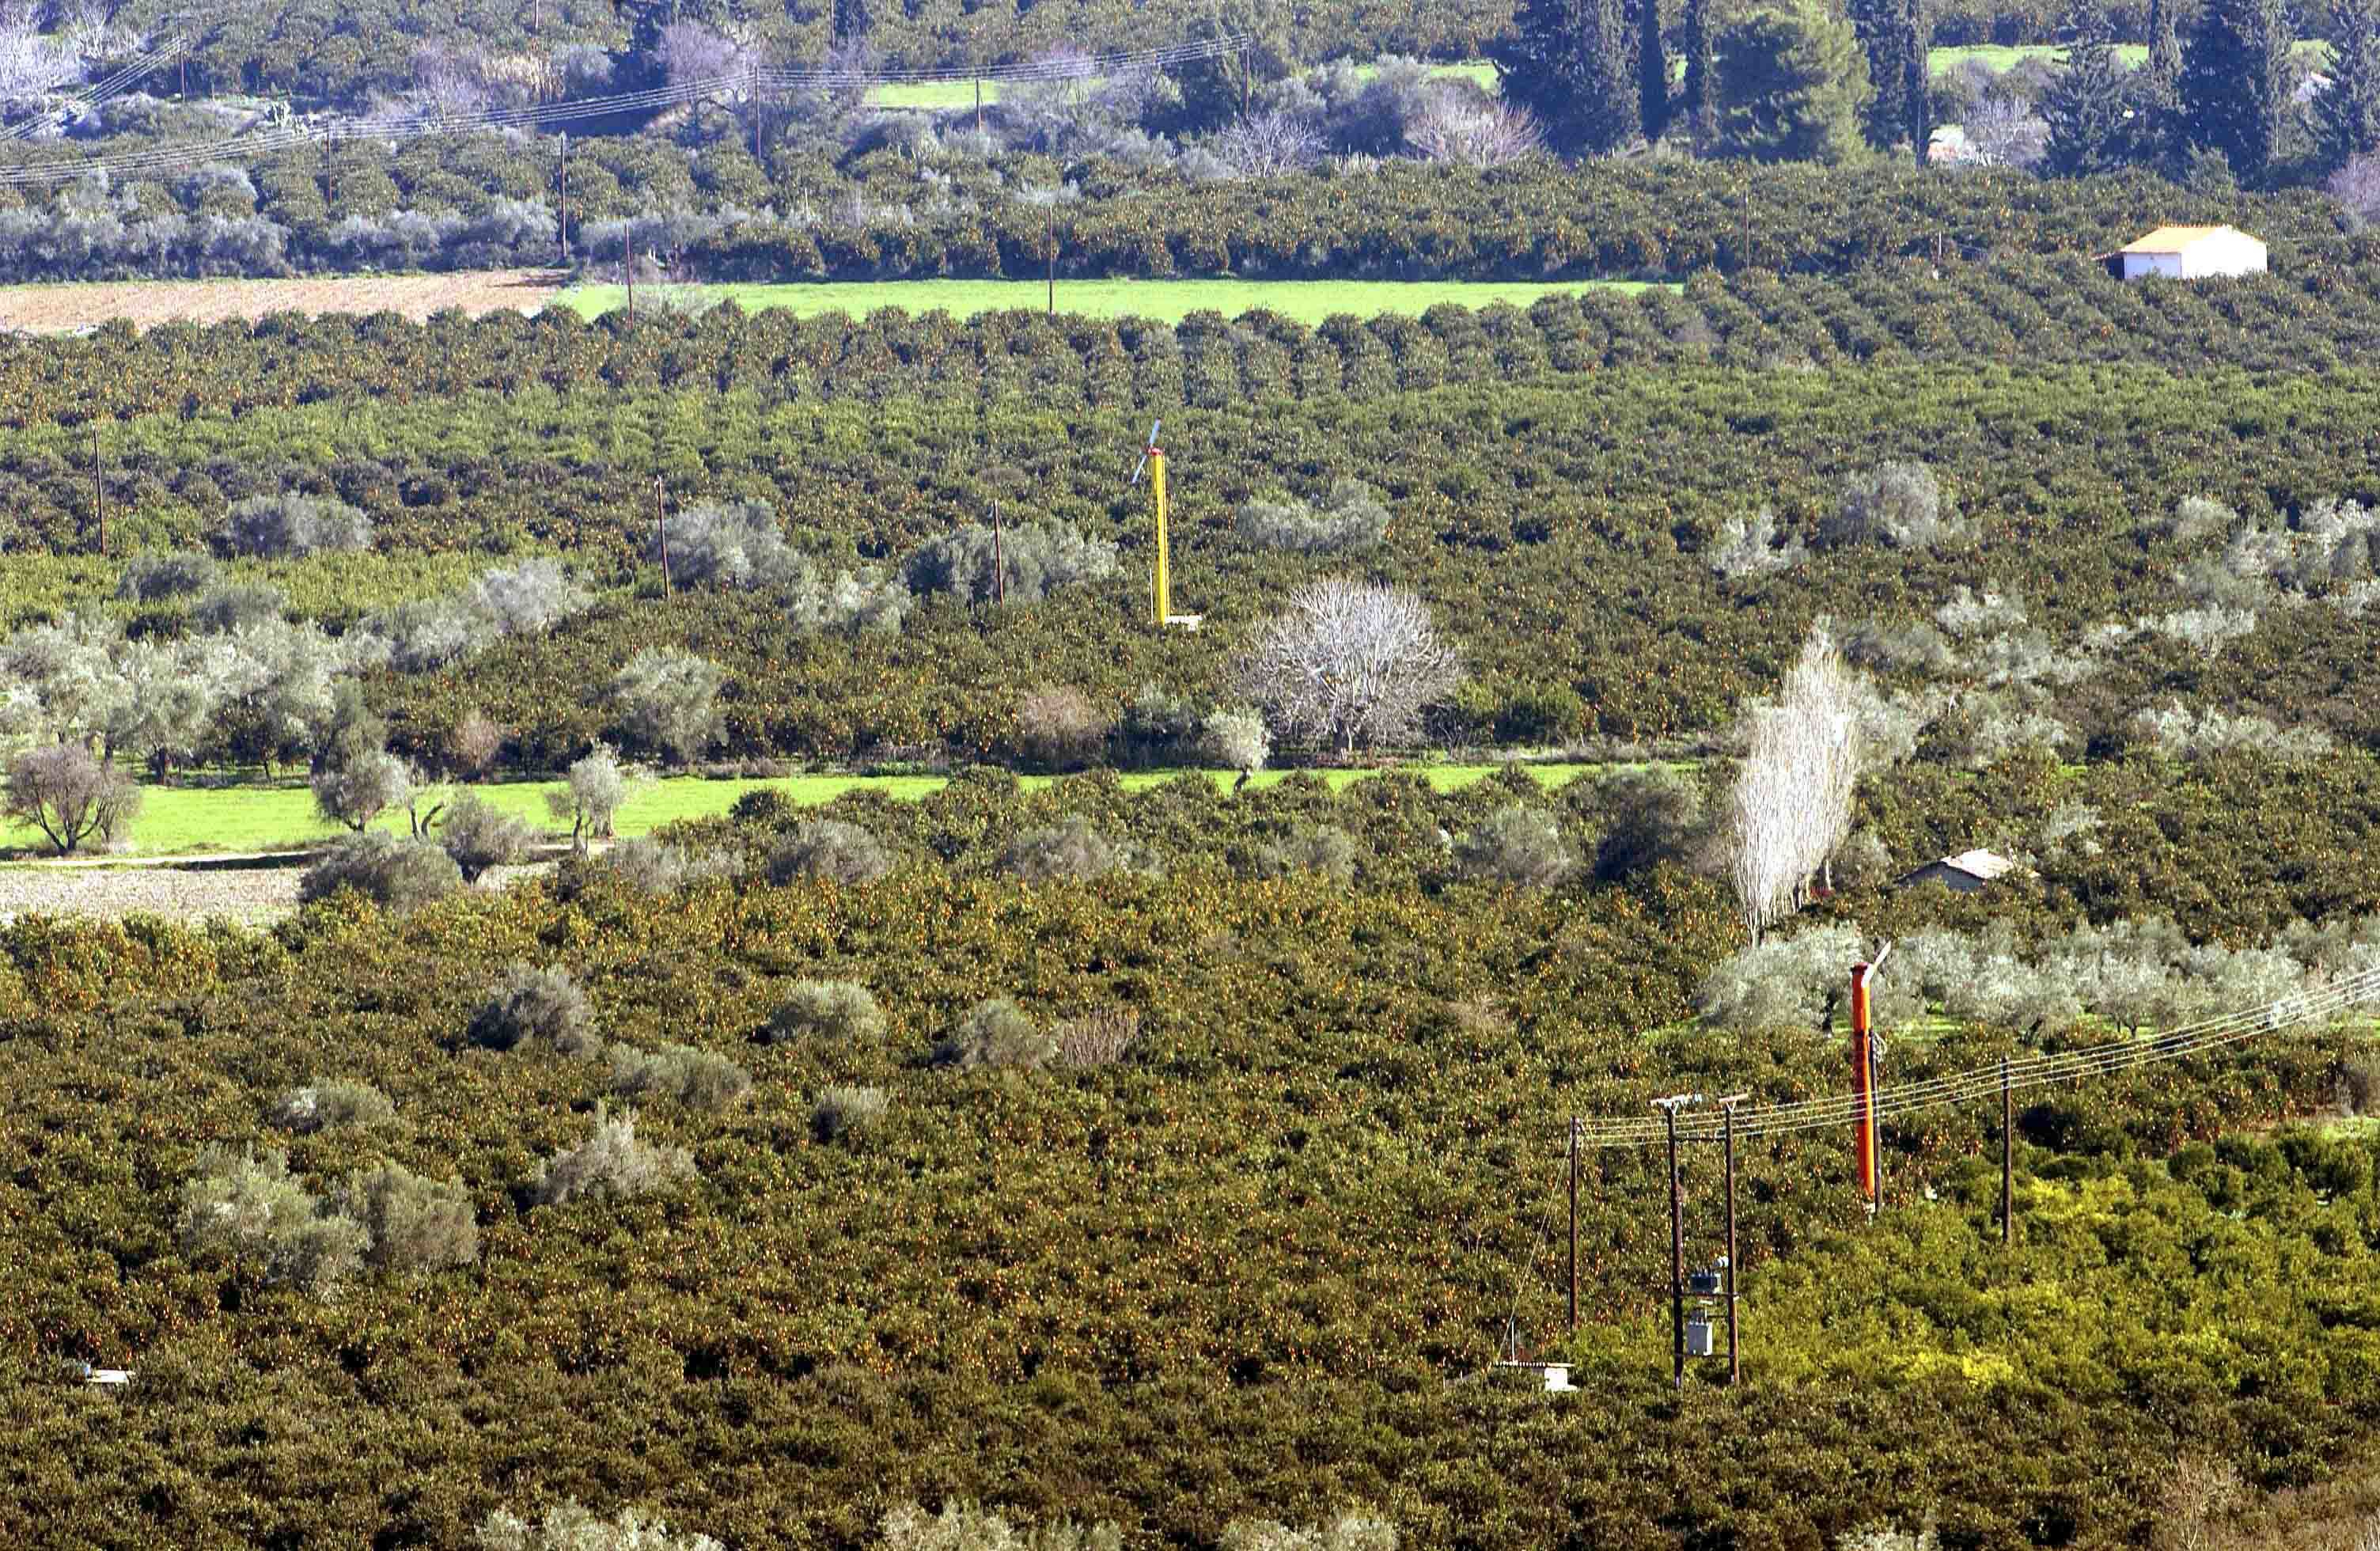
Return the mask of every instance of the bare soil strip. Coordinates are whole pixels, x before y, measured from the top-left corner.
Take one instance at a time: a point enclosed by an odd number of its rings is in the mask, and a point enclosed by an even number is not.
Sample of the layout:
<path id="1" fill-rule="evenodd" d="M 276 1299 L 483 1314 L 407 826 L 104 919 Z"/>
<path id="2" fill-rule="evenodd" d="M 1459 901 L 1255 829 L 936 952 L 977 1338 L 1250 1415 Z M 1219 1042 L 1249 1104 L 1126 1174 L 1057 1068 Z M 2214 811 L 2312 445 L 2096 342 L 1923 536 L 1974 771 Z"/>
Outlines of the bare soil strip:
<path id="1" fill-rule="evenodd" d="M 561 285 L 561 272 L 516 270 L 454 273 L 182 281 L 140 281 L 0 286 L 0 330 L 39 333 L 76 332 L 123 317 L 143 330 L 172 321 L 211 323 L 237 319 L 251 321 L 277 310 L 311 314 L 395 311 L 418 321 L 450 307 L 475 316 L 507 309 L 528 312 L 540 311 Z"/>

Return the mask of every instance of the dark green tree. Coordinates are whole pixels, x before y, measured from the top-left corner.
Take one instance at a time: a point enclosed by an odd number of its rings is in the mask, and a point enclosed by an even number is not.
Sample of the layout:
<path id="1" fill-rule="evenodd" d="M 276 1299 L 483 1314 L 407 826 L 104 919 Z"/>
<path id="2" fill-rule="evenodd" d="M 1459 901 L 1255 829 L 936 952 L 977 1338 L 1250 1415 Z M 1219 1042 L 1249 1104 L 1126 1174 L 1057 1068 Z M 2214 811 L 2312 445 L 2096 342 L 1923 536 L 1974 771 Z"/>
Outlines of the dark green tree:
<path id="1" fill-rule="evenodd" d="M 1903 132 L 1897 84 L 1901 78 L 1900 0 L 1847 0 L 1844 11 L 1852 27 L 1864 57 L 1868 79 L 1877 89 L 1862 110 L 1861 128 L 1869 144 L 1879 150 L 1890 150 Z"/>
<path id="2" fill-rule="evenodd" d="M 2095 2 L 2079 9 L 2073 18 L 2077 40 L 2069 47 L 2065 65 L 2042 95 L 2040 111 L 2049 128 L 2045 158 L 2048 170 L 2059 176 L 2077 176 L 2116 170 L 2132 159 L 2132 100 L 2117 60 L 2111 26 L 2104 11 Z"/>
<path id="3" fill-rule="evenodd" d="M 2188 139 L 2195 147 L 2222 153 L 2240 180 L 2252 184 L 2263 182 L 2288 155 L 2287 137 L 2292 106 L 2289 55 L 2293 40 L 2282 0 L 2209 0 L 2184 50 L 2180 95 Z"/>
<path id="4" fill-rule="evenodd" d="M 1707 151 L 1715 142 L 1717 127 L 1712 21 L 1708 13 L 1709 0 L 1686 0 L 1682 26 L 1684 64 L 1683 94 L 1678 108 L 1697 151 Z"/>
<path id="5" fill-rule="evenodd" d="M 2146 68 L 2152 87 L 2169 100 L 2176 97 L 2182 66 L 2178 17 L 2180 0 L 2151 0 L 2147 24 L 2147 53 Z"/>
<path id="6" fill-rule="evenodd" d="M 2330 38 L 2333 53 L 2328 73 L 2331 84 L 2313 99 L 2313 133 L 2325 170 L 2335 170 L 2354 156 L 2380 151 L 2380 14 L 2372 0 L 2332 0 Z"/>
<path id="7" fill-rule="evenodd" d="M 1637 56 L 1640 125 L 1646 140 L 1658 140 L 1667 128 L 1670 117 L 1670 63 L 1663 41 L 1660 0 L 1635 0 L 1638 24 Z"/>
<path id="8" fill-rule="evenodd" d="M 1635 83 L 1631 79 L 1629 33 L 1620 0 L 1522 0 L 1512 32 L 1489 49 L 1508 101 L 1529 111 L 1542 127 L 1551 148 L 1563 153 L 1607 152 L 1631 141 L 1643 127 Z"/>
<path id="9" fill-rule="evenodd" d="M 1795 0 L 1791 5 L 1754 13 L 1729 25 L 1718 41 L 1719 139 L 1725 153 L 1762 161 L 1812 161 L 1837 164 L 1854 159 L 1861 151 L 1860 115 L 1875 95 L 1854 27 L 1831 14 L 1819 0 Z"/>
<path id="10" fill-rule="evenodd" d="M 1915 164 L 1922 169 L 1927 164 L 1932 128 L 1930 65 L 1926 44 L 1929 30 L 1923 0 L 1898 0 L 1897 31 L 1899 43 L 1900 127 L 1911 145 Z"/>

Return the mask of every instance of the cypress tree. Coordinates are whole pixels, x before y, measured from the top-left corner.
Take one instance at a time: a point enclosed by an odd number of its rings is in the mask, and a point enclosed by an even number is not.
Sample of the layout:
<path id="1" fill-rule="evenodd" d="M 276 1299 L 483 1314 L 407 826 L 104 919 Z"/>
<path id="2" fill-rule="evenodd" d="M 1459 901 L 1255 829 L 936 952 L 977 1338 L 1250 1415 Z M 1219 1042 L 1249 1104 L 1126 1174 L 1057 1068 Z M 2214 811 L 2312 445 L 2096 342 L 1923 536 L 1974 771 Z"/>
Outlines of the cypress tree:
<path id="1" fill-rule="evenodd" d="M 2147 27 L 2147 69 L 2152 86 L 2162 99 L 2170 102 L 2176 98 L 2182 64 L 2176 13 L 2179 0 L 2151 0 Z"/>
<path id="2" fill-rule="evenodd" d="M 2331 0 L 2333 57 L 2328 73 L 2331 84 L 2313 99 L 2314 131 L 2325 169 L 2335 170 L 2354 156 L 2380 151 L 2380 13 L 2375 13 L 2374 0 Z"/>
<path id="3" fill-rule="evenodd" d="M 1522 0 L 1512 32 L 1488 51 L 1498 67 L 1506 99 L 1536 115 L 1552 149 L 1566 153 L 1609 151 L 1628 142 L 1643 127 L 1636 84 L 1631 78 L 1627 23 L 1620 0 Z"/>
<path id="4" fill-rule="evenodd" d="M 1875 90 L 1861 110 L 1861 129 L 1870 145 L 1888 151 L 1906 132 L 1899 83 L 1902 78 L 1903 45 L 1901 38 L 1900 0 L 1847 0 L 1844 8 L 1864 55 L 1868 79 Z"/>
<path id="5" fill-rule="evenodd" d="M 1927 46 L 1927 27 L 1923 0 L 1900 0 L 1899 23 L 1901 70 L 1900 80 L 1901 127 L 1912 145 L 1915 165 L 1922 169 L 1928 164 L 1931 135 L 1930 67 Z"/>
<path id="6" fill-rule="evenodd" d="M 2067 52 L 2067 62 L 2044 92 L 2040 112 L 2049 129 L 2046 151 L 2046 167 L 2057 176 L 2076 176 L 2116 170 L 2129 161 L 2131 151 L 2126 85 L 2116 58 L 2112 30 L 2105 12 L 2095 3 L 2081 7 L 2074 18 L 2078 38 Z"/>
<path id="7" fill-rule="evenodd" d="M 2179 91 L 2188 139 L 2195 146 L 2222 152 L 2242 182 L 2260 182 L 2276 170 L 2286 154 L 2285 136 L 2291 102 L 2289 55 L 2293 40 L 2281 0 L 2209 0 L 2185 48 Z"/>
<path id="8" fill-rule="evenodd" d="M 1697 151 L 1710 151 L 1718 134 L 1711 27 L 1707 12 L 1708 0 L 1686 0 L 1682 26 L 1682 43 L 1685 59 L 1683 95 L 1680 108 Z"/>
<path id="9" fill-rule="evenodd" d="M 1635 0 L 1638 13 L 1638 71 L 1639 114 L 1642 131 L 1647 140 L 1659 140 L 1670 119 L 1670 66 L 1663 42 L 1660 0 Z"/>

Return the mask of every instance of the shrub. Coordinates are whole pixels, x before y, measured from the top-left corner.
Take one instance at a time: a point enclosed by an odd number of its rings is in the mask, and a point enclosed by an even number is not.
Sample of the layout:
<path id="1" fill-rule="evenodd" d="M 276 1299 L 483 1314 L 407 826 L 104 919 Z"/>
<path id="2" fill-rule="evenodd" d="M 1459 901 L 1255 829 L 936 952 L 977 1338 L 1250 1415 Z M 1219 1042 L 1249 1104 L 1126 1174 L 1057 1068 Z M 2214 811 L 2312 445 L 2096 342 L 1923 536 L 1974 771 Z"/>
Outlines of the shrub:
<path id="1" fill-rule="evenodd" d="M 466 885 L 474 883 L 492 867 L 515 863 L 526 855 L 536 838 L 536 831 L 524 820 L 502 811 L 476 793 L 467 793 L 446 808 L 439 831 L 439 843 L 456 866 Z"/>
<path id="2" fill-rule="evenodd" d="M 210 1148 L 200 1154 L 197 1175 L 183 1189 L 179 1235 L 184 1253 L 199 1259 L 225 1258 L 269 1282 L 288 1284 L 310 1291 L 326 1291 L 359 1266 L 368 1238 L 365 1228 L 348 1217 L 322 1214 L 319 1202 L 288 1174 L 286 1154 L 272 1149 L 237 1153 Z"/>
<path id="3" fill-rule="evenodd" d="M 1342 479 L 1334 483 L 1326 505 L 1319 511 L 1303 502 L 1251 500 L 1241 504 L 1234 521 L 1234 533 L 1242 541 L 1255 548 L 1305 554 L 1344 552 L 1374 548 L 1384 539 L 1391 516 L 1374 490 L 1357 480 Z"/>
<path id="4" fill-rule="evenodd" d="M 719 1541 L 696 1533 L 673 1533 L 666 1521 L 633 1508 L 623 1508 L 613 1519 L 603 1519 L 573 1499 L 548 1510 L 535 1525 L 507 1511 L 497 1510 L 481 1522 L 477 1534 L 477 1551 L 726 1551 Z"/>
<path id="5" fill-rule="evenodd" d="M 1118 567 L 1116 544 L 1083 538 L 1072 525 L 1030 523 L 1004 529 L 996 537 L 991 527 L 973 523 L 926 543 L 913 554 L 905 571 L 908 586 L 918 593 L 952 593 L 970 603 L 988 603 L 1002 596 L 1011 603 L 1038 602 L 1050 590 L 1112 576 Z"/>
<path id="6" fill-rule="evenodd" d="M 1945 515 L 1939 484 L 1930 468 L 1920 463 L 1888 462 L 1847 479 L 1838 511 L 1820 526 L 1819 539 L 1828 548 L 1877 542 L 1899 550 L 1927 550 L 1960 538 L 1961 532 L 1954 515 Z"/>
<path id="7" fill-rule="evenodd" d="M 38 829 L 60 854 L 69 854 L 93 837 L 111 842 L 128 834 L 143 804 L 141 788 L 121 771 L 98 760 L 80 744 L 49 744 L 24 752 L 9 762 L 0 808 L 8 818 Z"/>
<path id="8" fill-rule="evenodd" d="M 368 616 L 358 628 L 386 642 L 389 665 L 403 673 L 426 673 L 480 652 L 497 638 L 496 624 L 464 597 L 443 596 L 406 600 Z"/>
<path id="9" fill-rule="evenodd" d="M 1225 768 L 1249 772 L 1264 769 L 1271 752 L 1270 734 L 1260 713 L 1250 708 L 1235 708 L 1215 710 L 1206 718 L 1202 731 L 1201 748 L 1206 757 Z"/>
<path id="10" fill-rule="evenodd" d="M 384 908 L 405 910 L 437 900 L 463 886 L 460 872 L 452 859 L 435 843 L 375 831 L 346 837 L 331 847 L 301 877 L 298 893 L 300 903 L 313 903 L 349 888 Z"/>
<path id="11" fill-rule="evenodd" d="M 1138 1012 L 1125 1007 L 1108 1007 L 1061 1022 L 1052 1032 L 1057 1058 L 1062 1064 L 1074 1067 L 1106 1065 L 1119 1060 L 1138 1039 L 1140 1022 Z"/>
<path id="12" fill-rule="evenodd" d="M 1456 876 L 1465 879 L 1540 888 L 1556 886 L 1576 869 L 1576 859 L 1552 817 L 1537 809 L 1512 804 L 1455 839 L 1451 860 Z"/>
<path id="13" fill-rule="evenodd" d="M 796 982 L 773 1015 L 769 1025 L 770 1038 L 780 1041 L 813 1037 L 846 1044 L 881 1039 L 888 1024 L 872 993 L 864 986 L 848 980 L 813 981 Z"/>
<path id="14" fill-rule="evenodd" d="M 844 820 L 821 819 L 804 823 L 779 842 L 770 854 L 767 874 L 771 882 L 781 886 L 804 878 L 826 878 L 845 886 L 874 881 L 891 870 L 892 859 L 880 841 L 865 828 Z"/>
<path id="15" fill-rule="evenodd" d="M 1002 866 L 1026 883 L 1037 885 L 1057 880 L 1092 878 L 1127 865 L 1128 853 L 1101 836 L 1085 818 L 1077 815 L 1056 826 L 1039 828 L 1019 834 L 1002 853 Z"/>
<path id="16" fill-rule="evenodd" d="M 762 786 L 741 794 L 730 806 L 727 817 L 736 825 L 774 829 L 779 826 L 796 810 L 785 790 Z"/>
<path id="17" fill-rule="evenodd" d="M 214 585 L 220 568 L 212 556 L 201 552 L 187 552 L 155 556 L 136 557 L 128 561 L 120 574 L 115 597 L 129 601 L 147 603 L 201 593 Z"/>
<path id="18" fill-rule="evenodd" d="M 1194 704 L 1188 697 L 1169 692 L 1152 683 L 1145 683 L 1124 708 L 1111 734 L 1117 764 L 1138 768 L 1180 764 L 1197 756 L 1201 724 Z"/>
<path id="19" fill-rule="evenodd" d="M 967 1012 L 936 1048 L 932 1058 L 939 1064 L 970 1068 L 987 1067 L 1037 1069 L 1047 1064 L 1057 1054 L 1055 1037 L 1043 1030 L 1009 998 L 992 998 L 980 1001 Z"/>
<path id="20" fill-rule="evenodd" d="M 929 1516 L 917 1501 L 897 1505 L 887 1511 L 878 1526 L 882 1551 L 1121 1551 L 1123 1543 L 1120 1527 L 1107 1521 L 1082 1527 L 1068 1520 L 1024 1530 L 1014 1529 L 1003 1517 L 966 1501 L 947 1501 L 939 1514 Z"/>
<path id="21" fill-rule="evenodd" d="M 2179 502 L 2170 515 L 2156 524 L 2157 529 L 2178 543 L 2193 545 L 2231 532 L 2240 520 L 2236 511 L 2222 503 L 2198 496 L 2190 496 Z"/>
<path id="22" fill-rule="evenodd" d="M 626 735 L 648 747 L 665 751 L 685 764 L 715 739 L 719 725 L 717 700 L 724 677 L 717 665 L 690 653 L 664 647 L 641 649 L 611 681 L 608 692 Z"/>
<path id="23" fill-rule="evenodd" d="M 1311 872 L 1343 882 L 1354 878 L 1357 870 L 1358 842 L 1347 830 L 1331 825 L 1300 825 L 1285 839 L 1259 849 L 1256 860 L 1260 876 L 1276 877 L 1299 872 Z"/>
<path id="24" fill-rule="evenodd" d="M 1724 521 L 1704 552 L 1712 573 L 1724 579 L 1734 580 L 1787 570 L 1801 563 L 1806 554 L 1799 536 L 1789 536 L 1780 544 L 1775 511 L 1764 505 L 1752 517 L 1731 516 Z"/>
<path id="25" fill-rule="evenodd" d="M 822 1143 L 861 1141 L 880 1125 L 890 1107 L 887 1096 L 880 1086 L 832 1085 L 824 1090 L 814 1105 L 809 1123 L 815 1139 Z"/>
<path id="26" fill-rule="evenodd" d="M 453 769 L 466 774 L 479 774 L 492 765 L 502 749 L 508 731 L 477 709 L 466 710 L 447 737 L 447 753 Z"/>
<path id="27" fill-rule="evenodd" d="M 1618 881 L 1659 865 L 1692 866 L 1698 861 L 1709 832 L 1704 792 L 1698 782 L 1658 769 L 1611 772 L 1581 791 L 1594 805 L 1602 826 L 1594 855 L 1594 872 L 1599 882 Z"/>
<path id="28" fill-rule="evenodd" d="M 789 586 L 808 576 L 809 563 L 786 542 L 772 509 L 762 503 L 747 502 L 731 504 L 710 503 L 693 506 L 662 519 L 661 533 L 666 544 L 657 539 L 650 557 L 658 561 L 664 552 L 672 584 L 687 588 L 759 588 Z"/>
<path id="29" fill-rule="evenodd" d="M 542 1037 L 565 1054 L 593 1053 L 599 1043 L 592 1025 L 592 1010 L 584 992 L 564 968 L 540 968 L 523 963 L 514 965 L 493 988 L 472 1019 L 468 1031 L 471 1042 L 496 1050 L 509 1050 L 527 1039 Z"/>
<path id="30" fill-rule="evenodd" d="M 475 1262 L 479 1254 L 479 1238 L 473 1208 L 459 1181 L 437 1181 L 419 1176 L 391 1160 L 352 1176 L 335 1198 L 334 1209 L 364 1225 L 370 1241 L 364 1261 L 375 1270 L 412 1275 Z"/>
<path id="31" fill-rule="evenodd" d="M 637 1137 L 634 1113 L 628 1110 L 613 1117 L 599 1101 L 591 1134 L 581 1144 L 541 1165 L 529 1188 L 532 1200 L 540 1205 L 559 1205 L 583 1196 L 623 1200 L 662 1190 L 695 1177 L 692 1155 L 684 1149 L 649 1144 Z"/>
<path id="32" fill-rule="evenodd" d="M 558 560 L 538 556 L 507 567 L 490 568 L 475 578 L 468 597 L 474 612 L 486 619 L 500 635 L 510 636 L 536 634 L 589 607 L 593 596 L 572 577 Z"/>
<path id="33" fill-rule="evenodd" d="M 371 523 L 362 511 L 338 501 L 287 494 L 253 497 L 233 503 L 218 539 L 230 553 L 269 559 L 291 559 L 316 553 L 358 551 L 371 543 Z"/>
<path id="34" fill-rule="evenodd" d="M 1077 769 L 1096 758 L 1111 725 L 1079 688 L 1045 685 L 1026 693 L 1020 701 L 1017 714 L 1019 745 L 1027 760 L 1046 770 Z"/>
<path id="35" fill-rule="evenodd" d="M 303 1134 L 338 1126 L 368 1126 L 384 1123 L 395 1118 L 392 1100 L 373 1085 L 358 1082 L 320 1081 L 289 1090 L 271 1109 L 267 1119 L 275 1127 Z"/>
<path id="36" fill-rule="evenodd" d="M 904 578 L 866 566 L 857 571 L 838 571 L 831 580 L 813 574 L 794 587 L 787 608 L 788 620 L 797 630 L 832 632 L 848 636 L 898 634 L 915 601 Z"/>
<path id="37" fill-rule="evenodd" d="M 698 1109 L 715 1111 L 726 1108 L 750 1089 L 750 1075 L 739 1065 L 724 1056 L 686 1045 L 667 1045 L 650 1054 L 617 1046 L 612 1050 L 613 1092 L 631 1097 L 657 1094 Z"/>
<path id="38" fill-rule="evenodd" d="M 283 619 L 287 606 L 285 597 L 278 587 L 264 583 L 225 585 L 210 592 L 196 604 L 191 612 L 192 624 L 202 631 L 222 634 Z"/>
<path id="39" fill-rule="evenodd" d="M 1714 1024 L 1742 1032 L 1783 1027 L 1813 1028 L 1840 1001 L 1848 966 L 1864 955 L 1862 943 L 1852 927 L 1831 927 L 1806 931 L 1790 939 L 1773 936 L 1739 952 L 1706 972 L 1696 992 L 1696 1009 Z M 1877 998 L 1876 1023 L 1888 1026 L 1880 999 L 1887 981 L 1879 976 L 1871 993 Z M 1902 987 L 1914 984 L 1905 975 L 1890 982 Z"/>
<path id="40" fill-rule="evenodd" d="M 1397 1551 L 1399 1538 L 1394 1524 L 1366 1510 L 1352 1509 L 1327 1522 L 1294 1528 L 1274 1521 L 1242 1517 L 1227 1522 L 1220 1542 L 1221 1551 Z"/>

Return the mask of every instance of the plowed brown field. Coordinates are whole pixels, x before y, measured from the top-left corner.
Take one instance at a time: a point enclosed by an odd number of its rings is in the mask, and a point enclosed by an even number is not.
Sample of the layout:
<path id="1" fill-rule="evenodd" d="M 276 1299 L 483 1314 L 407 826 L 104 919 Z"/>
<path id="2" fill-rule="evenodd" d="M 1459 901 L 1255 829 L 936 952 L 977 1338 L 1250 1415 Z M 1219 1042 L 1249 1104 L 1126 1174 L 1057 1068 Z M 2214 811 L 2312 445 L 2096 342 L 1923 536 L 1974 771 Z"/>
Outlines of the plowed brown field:
<path id="1" fill-rule="evenodd" d="M 124 317 L 142 330 L 170 321 L 215 322 L 232 319 L 253 320 L 273 311 L 369 313 L 392 309 L 418 321 L 444 308 L 458 308 L 474 316 L 500 309 L 540 310 L 561 285 L 561 272 L 521 270 L 437 274 L 181 281 L 141 281 L 0 286 L 0 329 L 42 333 L 69 332 Z"/>

